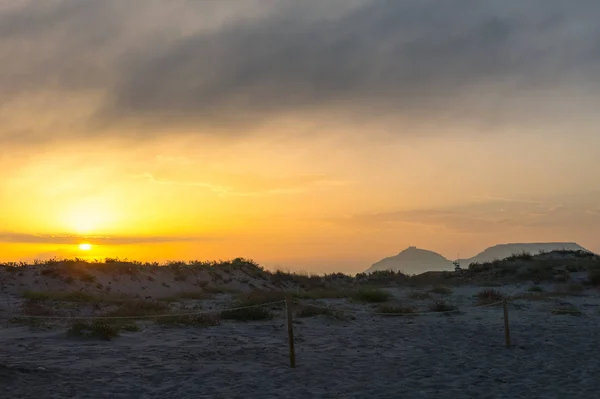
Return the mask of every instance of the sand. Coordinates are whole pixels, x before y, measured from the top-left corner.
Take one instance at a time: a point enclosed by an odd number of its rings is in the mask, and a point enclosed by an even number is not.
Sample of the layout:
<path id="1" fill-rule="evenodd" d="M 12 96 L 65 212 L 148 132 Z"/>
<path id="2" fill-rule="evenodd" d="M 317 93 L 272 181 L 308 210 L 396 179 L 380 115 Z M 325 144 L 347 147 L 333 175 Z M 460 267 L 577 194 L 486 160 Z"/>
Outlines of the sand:
<path id="1" fill-rule="evenodd" d="M 542 301 L 519 300 L 509 311 L 512 347 L 505 348 L 502 307 L 475 308 L 473 294 L 483 287 L 459 287 L 446 300 L 459 306 L 461 313 L 403 317 L 372 316 L 373 305 L 359 305 L 340 300 L 320 301 L 324 305 L 351 309 L 357 312 L 341 320 L 320 316 L 295 320 L 297 368 L 289 368 L 285 313 L 281 311 L 274 320 L 253 322 L 223 321 L 221 325 L 207 328 L 166 328 L 142 321 L 143 331 L 126 333 L 111 341 L 90 341 L 67 338 L 64 328 L 40 330 L 4 322 L 0 332 L 0 383 L 3 397 L 14 398 L 391 398 L 597 398 L 600 391 L 600 357 L 596 355 L 600 342 L 600 299 L 597 291 L 586 291 L 585 296 L 554 298 Z M 11 316 L 19 299 L 12 294 L 3 294 L 3 321 Z M 582 316 L 552 314 L 552 310 L 568 304 L 584 312 Z M 410 288 L 391 289 L 396 298 L 407 304 Z M 526 285 L 494 288 L 512 294 L 525 291 Z"/>

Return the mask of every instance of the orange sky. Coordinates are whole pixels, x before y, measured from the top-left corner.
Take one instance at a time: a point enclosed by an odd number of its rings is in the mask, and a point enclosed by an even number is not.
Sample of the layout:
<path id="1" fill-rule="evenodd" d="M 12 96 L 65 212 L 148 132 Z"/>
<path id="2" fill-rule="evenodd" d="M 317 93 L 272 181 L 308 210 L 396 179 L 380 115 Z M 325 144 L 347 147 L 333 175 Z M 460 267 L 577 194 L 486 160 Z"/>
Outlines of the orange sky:
<path id="1" fill-rule="evenodd" d="M 132 2 L 64 0 L 38 7 L 28 0 L 0 7 L 0 56 L 6 71 L 0 78 L 0 261 L 54 257 L 125 257 L 142 260 L 252 258 L 269 267 L 316 272 L 356 272 L 411 245 L 436 251 L 451 259 L 472 256 L 490 245 L 503 242 L 574 241 L 593 251 L 600 252 L 600 190 L 594 185 L 600 178 L 596 157 L 600 148 L 599 121 L 594 106 L 600 98 L 594 78 L 600 64 L 584 44 L 598 42 L 590 31 L 569 29 L 575 24 L 592 27 L 600 6 L 572 12 L 546 26 L 541 15 L 526 6 L 502 8 L 485 1 L 468 16 L 454 8 L 441 13 L 412 1 L 397 2 L 405 8 L 383 1 L 307 2 L 301 8 L 291 1 L 239 2 L 149 2 L 139 11 Z M 436 27 L 426 31 L 403 15 L 410 9 L 424 22 L 438 21 Z M 391 13 L 399 19 L 393 29 L 378 29 Z M 83 241 L 93 245 L 89 252 L 78 249 Z"/>

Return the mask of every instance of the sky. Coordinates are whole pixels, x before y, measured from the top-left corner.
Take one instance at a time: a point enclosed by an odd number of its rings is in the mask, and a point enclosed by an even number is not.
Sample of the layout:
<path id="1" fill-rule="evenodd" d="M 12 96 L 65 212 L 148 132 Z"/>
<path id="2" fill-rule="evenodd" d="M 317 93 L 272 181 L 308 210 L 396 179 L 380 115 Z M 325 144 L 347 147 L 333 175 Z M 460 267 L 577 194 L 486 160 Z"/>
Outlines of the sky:
<path id="1" fill-rule="evenodd" d="M 363 271 L 376 261 L 413 245 L 441 253 L 450 259 L 470 257 L 491 245 L 508 242 L 570 241 L 600 253 L 600 166 L 600 117 L 597 112 L 600 95 L 600 3 L 596 1 L 538 0 L 220 0 L 1 0 L 0 13 L 0 261 L 72 257 L 171 260 L 251 258 L 269 268 L 320 273 Z M 81 243 L 93 245 L 83 252 Z"/>

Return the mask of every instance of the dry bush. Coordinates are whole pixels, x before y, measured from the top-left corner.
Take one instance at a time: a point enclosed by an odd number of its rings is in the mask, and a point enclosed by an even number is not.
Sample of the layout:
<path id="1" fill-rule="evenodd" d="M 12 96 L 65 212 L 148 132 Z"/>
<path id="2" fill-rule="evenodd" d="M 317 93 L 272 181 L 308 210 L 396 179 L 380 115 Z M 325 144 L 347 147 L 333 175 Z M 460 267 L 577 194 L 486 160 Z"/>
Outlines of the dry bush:
<path id="1" fill-rule="evenodd" d="M 396 314 L 398 315 L 407 314 L 411 314 L 415 313 L 415 309 L 413 307 L 409 307 L 397 305 L 382 304 L 384 305 L 380 305 L 377 312 L 380 313 L 388 314 L 392 315 Z"/>
<path id="2" fill-rule="evenodd" d="M 452 289 L 448 288 L 450 287 L 442 286 L 435 286 L 428 292 L 443 295 L 448 295 L 452 294 Z"/>
<path id="3" fill-rule="evenodd" d="M 333 299 L 350 298 L 356 294 L 356 290 L 342 289 L 313 289 L 311 290 L 294 292 L 293 296 L 300 299 Z"/>
<path id="4" fill-rule="evenodd" d="M 220 324 L 220 317 L 216 314 L 198 314 L 196 315 L 192 315 L 176 316 L 178 315 L 157 318 L 156 323 L 164 327 L 185 327 L 189 326 L 198 327 L 205 327 L 216 326 Z"/>
<path id="5" fill-rule="evenodd" d="M 428 309 L 429 312 L 445 312 L 456 311 L 457 307 L 451 304 L 449 304 L 444 301 L 436 301 L 430 305 Z"/>
<path id="6" fill-rule="evenodd" d="M 585 288 L 582 284 L 574 283 L 570 283 L 572 284 L 568 284 L 566 288 L 568 293 L 575 295 L 579 295 L 583 293 L 585 289 Z"/>
<path id="7" fill-rule="evenodd" d="M 208 292 L 202 291 L 189 291 L 187 292 L 181 292 L 169 297 L 160 298 L 161 301 L 173 302 L 183 300 L 203 300 L 212 299 L 214 296 L 214 294 Z"/>
<path id="8" fill-rule="evenodd" d="M 343 312 L 337 310 L 331 309 L 327 309 L 323 307 L 317 307 L 308 305 L 306 306 L 300 306 L 295 312 L 295 316 L 299 318 L 308 318 L 312 317 L 321 316 L 321 315 L 336 319 L 343 319 Z"/>
<path id="9" fill-rule="evenodd" d="M 69 292 L 46 292 L 24 291 L 21 296 L 26 299 L 36 300 L 43 301 L 47 301 L 54 300 L 52 301 L 73 302 L 86 302 L 90 303 L 99 302 L 111 302 L 117 298 L 105 298 L 97 297 L 87 293 L 79 291 Z"/>
<path id="10" fill-rule="evenodd" d="M 496 290 L 491 289 L 487 289 L 481 291 L 476 294 L 478 301 L 478 305 L 485 305 L 501 301 L 505 298 L 504 294 Z"/>
<path id="11" fill-rule="evenodd" d="M 124 302 L 117 308 L 108 312 L 103 316 L 110 317 L 126 317 L 149 316 L 169 312 L 170 308 L 169 305 L 163 302 L 147 300 L 129 300 Z"/>
<path id="12" fill-rule="evenodd" d="M 120 326 L 100 321 L 87 322 L 85 321 L 76 321 L 71 326 L 67 332 L 68 336 L 73 337 L 91 339 L 95 339 L 110 340 L 119 336 L 120 334 Z"/>
<path id="13" fill-rule="evenodd" d="M 221 318 L 224 319 L 242 321 L 253 321 L 273 319 L 273 315 L 270 310 L 264 307 L 257 307 L 255 308 L 249 308 L 233 310 L 226 310 L 221 312 Z"/>
<path id="14" fill-rule="evenodd" d="M 426 300 L 431 298 L 431 296 L 429 293 L 417 292 L 412 292 L 407 296 L 411 299 L 420 300 Z"/>
<path id="15" fill-rule="evenodd" d="M 392 297 L 390 293 L 381 289 L 373 288 L 361 288 L 353 295 L 353 299 L 357 301 L 371 303 L 378 303 L 385 302 L 389 301 Z"/>
<path id="16" fill-rule="evenodd" d="M 561 308 L 557 308 L 552 310 L 552 314 L 559 315 L 564 315 L 579 316 L 584 315 L 582 311 L 574 307 L 563 307 Z"/>
<path id="17" fill-rule="evenodd" d="M 543 287 L 534 285 L 528 289 L 529 292 L 536 293 L 543 293 L 545 291 Z"/>
<path id="18" fill-rule="evenodd" d="M 21 312 L 26 315 L 33 316 L 56 316 L 60 314 L 54 309 L 47 306 L 38 300 L 28 299 L 21 305 Z"/>
<path id="19" fill-rule="evenodd" d="M 236 300 L 235 307 L 239 307 L 259 305 L 272 302 L 276 302 L 285 300 L 287 293 L 283 291 L 269 290 L 258 290 L 247 293 L 239 295 Z"/>

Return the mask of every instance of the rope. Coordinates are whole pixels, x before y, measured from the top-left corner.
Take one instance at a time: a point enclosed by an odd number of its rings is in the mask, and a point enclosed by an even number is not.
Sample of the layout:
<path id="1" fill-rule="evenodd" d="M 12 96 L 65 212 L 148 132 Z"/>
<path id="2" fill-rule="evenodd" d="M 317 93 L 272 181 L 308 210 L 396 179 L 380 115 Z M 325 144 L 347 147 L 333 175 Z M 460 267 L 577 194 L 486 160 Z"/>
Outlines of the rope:
<path id="1" fill-rule="evenodd" d="M 406 316 L 427 315 L 438 314 L 451 313 L 455 313 L 459 311 L 458 309 L 451 310 L 447 311 L 435 312 L 436 311 L 428 312 L 400 313 L 393 313 L 373 312 L 356 310 L 346 309 L 342 309 L 325 306 L 316 305 L 304 302 L 294 301 L 294 303 L 304 306 L 307 306 L 332 311 L 336 311 L 347 312 L 357 314 L 381 315 L 390 316 Z M 473 309 L 478 308 L 482 308 L 486 307 L 495 306 L 504 303 L 501 301 L 493 303 L 479 306 L 471 307 Z"/>
<path id="2" fill-rule="evenodd" d="M 273 302 L 247 306 L 222 309 L 218 310 L 204 311 L 192 312 L 173 314 L 144 315 L 142 316 L 42 316 L 22 315 L 14 316 L 17 318 L 40 319 L 63 320 L 107 320 L 130 319 L 151 319 L 171 317 L 181 317 L 208 314 L 220 313 L 226 311 L 234 311 L 252 308 L 267 306 L 283 303 L 286 301 L 282 300 Z"/>

